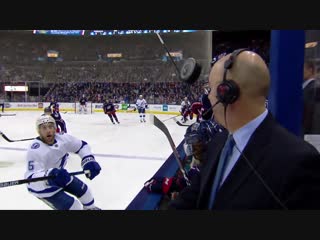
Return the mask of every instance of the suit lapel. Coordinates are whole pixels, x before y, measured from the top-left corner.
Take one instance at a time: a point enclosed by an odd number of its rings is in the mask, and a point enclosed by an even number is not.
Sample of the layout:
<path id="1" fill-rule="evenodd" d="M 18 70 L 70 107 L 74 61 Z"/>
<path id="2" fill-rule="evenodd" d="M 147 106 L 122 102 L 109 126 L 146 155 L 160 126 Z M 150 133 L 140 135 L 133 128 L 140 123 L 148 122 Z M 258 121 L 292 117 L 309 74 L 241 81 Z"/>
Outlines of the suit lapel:
<path id="1" fill-rule="evenodd" d="M 270 126 L 272 123 L 273 119 L 270 113 L 269 113 L 266 118 L 256 130 L 251 137 L 246 146 L 235 165 L 225 180 L 220 189 L 217 195 L 216 204 L 219 204 L 220 200 L 223 205 L 224 199 L 232 199 L 232 196 L 240 187 L 251 174 L 254 174 L 252 167 L 248 164 L 248 160 L 255 170 L 263 160 L 264 154 L 270 143 L 269 143 L 268 139 L 272 130 Z"/>
<path id="2" fill-rule="evenodd" d="M 202 179 L 200 188 L 200 192 L 199 201 L 204 198 L 204 199 L 208 198 L 206 197 L 210 192 L 210 191 L 212 183 L 216 170 L 218 163 L 219 157 L 223 147 L 226 141 L 228 134 L 226 131 L 223 132 L 215 135 L 215 138 L 209 143 L 209 147 L 206 159 L 206 162 L 201 169 L 201 177 Z"/>

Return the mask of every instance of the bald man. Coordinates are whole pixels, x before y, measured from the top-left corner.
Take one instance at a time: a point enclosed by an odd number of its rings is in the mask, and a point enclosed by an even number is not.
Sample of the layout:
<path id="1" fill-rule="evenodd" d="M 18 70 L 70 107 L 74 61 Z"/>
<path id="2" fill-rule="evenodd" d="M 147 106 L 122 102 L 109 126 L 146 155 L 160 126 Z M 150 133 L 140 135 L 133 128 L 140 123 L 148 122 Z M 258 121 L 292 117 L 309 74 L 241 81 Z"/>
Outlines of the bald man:
<path id="1" fill-rule="evenodd" d="M 209 97 L 212 105 L 219 102 L 213 110 L 215 120 L 226 128 L 230 133 L 221 132 L 209 144 L 203 165 L 200 170 L 201 174 L 192 180 L 190 185 L 181 192 L 178 198 L 169 204 L 169 209 L 195 209 L 230 210 L 265 209 L 320 209 L 320 155 L 313 146 L 292 134 L 277 123 L 265 107 L 265 103 L 270 83 L 270 76 L 268 68 L 260 56 L 253 52 L 241 50 L 234 54 L 225 56 L 215 63 L 210 73 L 209 82 L 211 89 Z M 239 88 L 238 91 L 233 91 L 230 98 L 224 98 L 227 90 L 218 85 L 230 80 L 234 81 L 234 86 Z M 227 149 L 227 139 L 232 139 L 232 144 Z M 222 159 L 227 159 L 222 166 Z M 232 58 L 232 65 L 228 64 Z M 224 152 L 229 152 L 225 156 Z"/>

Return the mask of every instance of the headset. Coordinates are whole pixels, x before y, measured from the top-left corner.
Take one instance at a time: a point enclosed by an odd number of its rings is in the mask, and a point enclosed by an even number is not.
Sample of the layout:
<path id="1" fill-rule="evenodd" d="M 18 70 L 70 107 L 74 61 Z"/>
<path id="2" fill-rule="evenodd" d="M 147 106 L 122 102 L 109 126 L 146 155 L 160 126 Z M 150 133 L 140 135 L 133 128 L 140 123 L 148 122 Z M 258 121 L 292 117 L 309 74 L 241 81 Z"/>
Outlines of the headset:
<path id="1" fill-rule="evenodd" d="M 228 105 L 233 103 L 239 98 L 240 94 L 240 89 L 238 85 L 234 80 L 226 78 L 228 70 L 230 70 L 232 67 L 234 63 L 237 56 L 244 51 L 249 50 L 245 48 L 241 48 L 243 49 L 238 49 L 231 52 L 231 56 L 229 58 L 224 64 L 224 71 L 222 83 L 221 83 L 217 86 L 216 93 L 217 102 L 213 105 L 209 104 L 211 106 L 202 114 L 205 115 L 211 115 L 211 118 L 213 118 L 212 110 L 217 104 L 221 103 L 225 106 L 225 111 Z M 213 59 L 210 64 L 211 64 L 211 68 L 213 67 L 215 63 L 228 54 L 229 53 L 225 52 L 214 58 Z M 211 89 L 208 89 L 208 95 L 211 91 Z"/>
<path id="2" fill-rule="evenodd" d="M 223 81 L 217 87 L 216 92 L 216 96 L 219 102 L 223 104 L 225 107 L 230 104 L 233 104 L 239 97 L 240 93 L 240 89 L 238 85 L 234 80 L 226 78 L 228 70 L 229 70 L 233 67 L 235 60 L 240 53 L 247 50 L 248 49 L 244 48 L 242 49 L 238 49 L 232 52 L 232 53 L 227 61 L 226 60 L 224 64 L 224 68 Z"/>

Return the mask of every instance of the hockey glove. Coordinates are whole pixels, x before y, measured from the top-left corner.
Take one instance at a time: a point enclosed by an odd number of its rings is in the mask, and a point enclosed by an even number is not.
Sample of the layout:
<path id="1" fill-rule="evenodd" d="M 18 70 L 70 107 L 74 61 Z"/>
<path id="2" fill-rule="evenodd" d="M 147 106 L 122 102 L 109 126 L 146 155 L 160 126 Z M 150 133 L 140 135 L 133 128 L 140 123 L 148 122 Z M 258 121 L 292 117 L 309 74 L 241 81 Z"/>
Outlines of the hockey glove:
<path id="1" fill-rule="evenodd" d="M 187 180 L 182 176 L 180 177 L 175 177 L 170 190 L 172 191 L 170 192 L 179 192 L 184 189 L 187 185 Z"/>
<path id="2" fill-rule="evenodd" d="M 63 169 L 54 168 L 50 170 L 49 169 L 46 175 L 47 176 L 54 176 L 51 178 L 47 179 L 48 185 L 62 187 L 62 188 L 66 187 L 69 182 L 70 184 L 71 178 L 71 177 L 67 170 Z"/>
<path id="3" fill-rule="evenodd" d="M 147 190 L 148 192 L 164 194 L 169 194 L 171 191 L 171 187 L 174 180 L 174 178 L 162 177 L 155 177 L 145 182 L 144 186 Z"/>
<path id="4" fill-rule="evenodd" d="M 192 166 L 186 173 L 186 177 L 191 181 L 193 177 L 198 176 L 199 176 L 200 172 L 199 168 L 196 166 Z M 182 172 L 180 171 L 178 171 L 177 174 L 177 178 L 176 182 L 181 181 L 178 179 L 183 179 L 185 182 L 185 179 Z M 180 186 L 183 186 L 184 182 L 183 184 L 182 180 Z"/>
<path id="5" fill-rule="evenodd" d="M 90 155 L 85 157 L 82 160 L 81 165 L 84 171 L 87 170 L 91 171 L 88 173 L 86 173 L 86 177 L 90 179 L 91 180 L 97 176 L 100 173 L 101 169 L 100 165 L 96 161 L 94 157 L 95 156 Z"/>

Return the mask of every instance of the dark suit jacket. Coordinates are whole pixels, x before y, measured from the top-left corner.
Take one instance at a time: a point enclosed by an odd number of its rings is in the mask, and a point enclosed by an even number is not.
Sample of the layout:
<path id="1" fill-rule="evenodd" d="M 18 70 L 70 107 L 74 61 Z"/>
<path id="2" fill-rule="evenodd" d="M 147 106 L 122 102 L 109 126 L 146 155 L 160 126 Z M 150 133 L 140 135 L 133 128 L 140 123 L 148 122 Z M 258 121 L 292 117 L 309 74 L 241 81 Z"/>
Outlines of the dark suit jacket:
<path id="1" fill-rule="evenodd" d="M 303 93 L 303 103 L 304 101 L 303 108 L 303 133 L 306 134 L 320 134 L 320 80 L 316 79 L 311 82 L 304 88 Z"/>
<path id="2" fill-rule="evenodd" d="M 320 155 L 312 145 L 295 136 L 279 125 L 269 113 L 265 119 L 255 131 L 249 140 L 242 154 L 221 187 L 217 194 L 213 209 L 237 209 L 241 210 L 252 209 L 280 209 L 284 208 L 293 209 L 320 209 Z M 176 200 L 170 202 L 169 209 L 207 209 L 210 194 L 213 180 L 217 166 L 219 156 L 227 137 L 227 132 L 217 134 L 215 138 L 211 141 L 207 154 L 206 161 L 201 168 L 201 174 L 192 179 L 192 184 L 181 192 Z M 255 174 L 247 162 L 251 163 L 258 174 Z"/>

